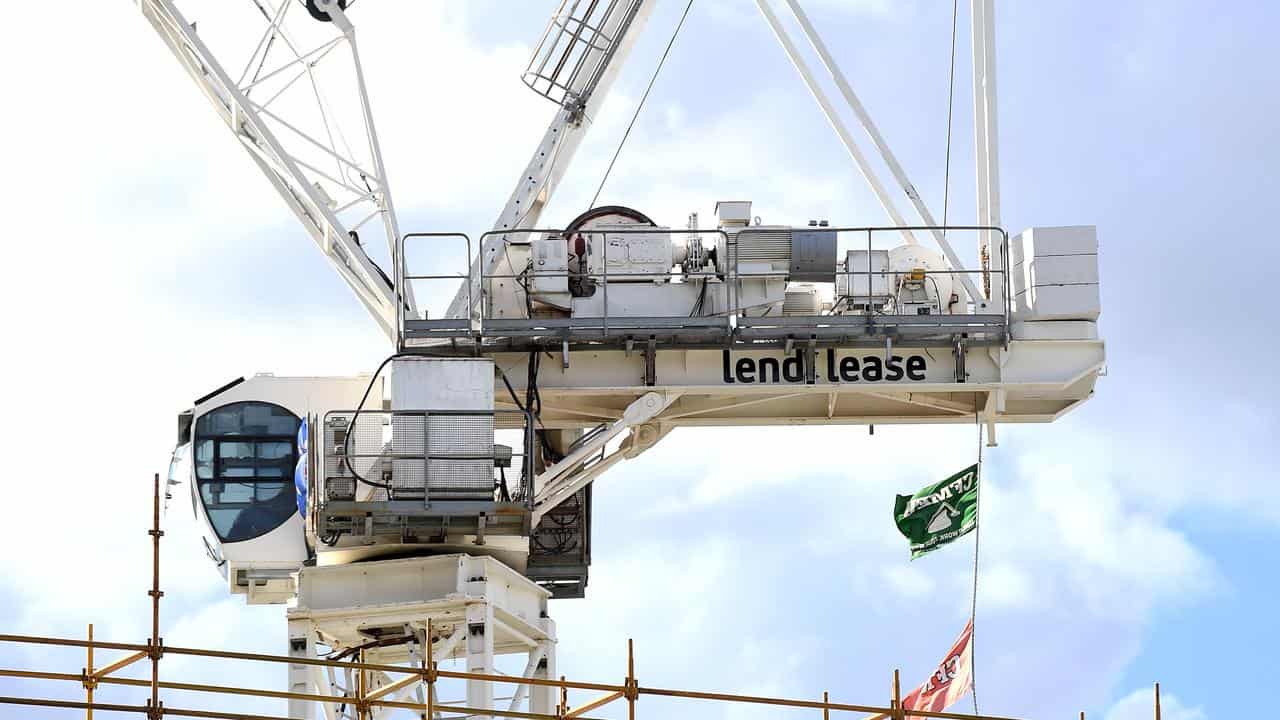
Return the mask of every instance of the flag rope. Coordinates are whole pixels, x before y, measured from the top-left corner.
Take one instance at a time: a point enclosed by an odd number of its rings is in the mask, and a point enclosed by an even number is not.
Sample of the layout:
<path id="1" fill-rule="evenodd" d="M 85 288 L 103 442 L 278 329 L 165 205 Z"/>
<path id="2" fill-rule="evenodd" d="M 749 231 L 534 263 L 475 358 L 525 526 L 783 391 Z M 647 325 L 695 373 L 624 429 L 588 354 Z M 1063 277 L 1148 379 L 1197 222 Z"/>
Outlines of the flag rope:
<path id="1" fill-rule="evenodd" d="M 970 688 L 974 715 L 980 715 L 976 687 L 976 613 L 979 585 L 979 546 L 982 521 L 980 510 L 984 431 L 979 412 L 974 412 L 977 430 L 977 475 L 975 481 L 975 510 L 974 545 L 973 578 L 970 623 L 971 627 L 970 640 Z"/>

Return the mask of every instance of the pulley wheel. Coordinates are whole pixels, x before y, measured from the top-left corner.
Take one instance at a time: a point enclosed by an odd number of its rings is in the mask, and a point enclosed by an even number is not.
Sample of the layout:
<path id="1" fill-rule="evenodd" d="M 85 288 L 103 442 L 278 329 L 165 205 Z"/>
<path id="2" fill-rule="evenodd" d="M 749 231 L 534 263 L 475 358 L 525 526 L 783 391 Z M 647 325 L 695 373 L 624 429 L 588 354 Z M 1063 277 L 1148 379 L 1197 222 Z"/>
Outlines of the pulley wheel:
<path id="1" fill-rule="evenodd" d="M 332 18 L 327 10 L 321 8 L 321 4 L 328 7 L 334 4 L 334 0 L 305 0 L 305 6 L 310 15 L 315 19 L 324 22 L 331 22 Z M 348 0 L 336 0 L 336 4 L 340 10 L 346 11 Z"/>

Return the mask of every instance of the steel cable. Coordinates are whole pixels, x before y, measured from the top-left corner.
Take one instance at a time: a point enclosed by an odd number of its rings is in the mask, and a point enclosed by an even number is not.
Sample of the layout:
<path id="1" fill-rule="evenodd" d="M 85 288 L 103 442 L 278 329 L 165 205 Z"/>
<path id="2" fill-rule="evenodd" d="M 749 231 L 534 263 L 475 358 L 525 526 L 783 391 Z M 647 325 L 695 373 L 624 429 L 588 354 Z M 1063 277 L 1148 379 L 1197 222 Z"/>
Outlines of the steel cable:
<path id="1" fill-rule="evenodd" d="M 610 161 L 593 197 L 588 209 L 594 208 L 598 199 L 631 132 L 640 114 L 670 52 L 688 16 L 694 0 L 689 0 L 679 21 L 656 67 L 625 131 Z"/>
<path id="2" fill-rule="evenodd" d="M 975 480 L 975 518 L 974 541 L 973 580 L 971 603 L 970 631 L 970 688 L 974 714 L 979 715 L 978 700 L 976 690 L 976 611 L 979 585 L 979 545 L 982 520 L 980 513 L 980 497 L 981 491 L 984 431 L 980 413 L 975 411 L 975 420 L 977 428 L 977 468 Z"/>
<path id="3" fill-rule="evenodd" d="M 953 13 L 952 20 L 948 104 L 945 159 L 944 168 L 944 201 L 942 219 L 943 228 L 942 233 L 944 240 L 946 236 L 946 226 L 948 221 L 949 201 L 949 175 L 950 171 L 953 119 L 954 89 L 956 49 L 958 6 L 958 0 L 953 0 Z"/>

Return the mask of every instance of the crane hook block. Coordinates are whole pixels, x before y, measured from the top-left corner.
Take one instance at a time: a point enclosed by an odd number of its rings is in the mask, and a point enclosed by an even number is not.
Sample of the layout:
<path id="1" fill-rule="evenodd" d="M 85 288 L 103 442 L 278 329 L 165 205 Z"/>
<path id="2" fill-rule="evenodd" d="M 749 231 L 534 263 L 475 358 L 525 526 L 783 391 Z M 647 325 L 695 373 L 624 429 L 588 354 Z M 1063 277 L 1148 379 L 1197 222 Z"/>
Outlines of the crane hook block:
<path id="1" fill-rule="evenodd" d="M 305 5 L 309 13 L 314 19 L 324 22 L 331 22 L 332 18 L 329 13 L 329 9 L 335 5 L 340 9 L 345 11 L 349 0 L 306 0 Z"/>

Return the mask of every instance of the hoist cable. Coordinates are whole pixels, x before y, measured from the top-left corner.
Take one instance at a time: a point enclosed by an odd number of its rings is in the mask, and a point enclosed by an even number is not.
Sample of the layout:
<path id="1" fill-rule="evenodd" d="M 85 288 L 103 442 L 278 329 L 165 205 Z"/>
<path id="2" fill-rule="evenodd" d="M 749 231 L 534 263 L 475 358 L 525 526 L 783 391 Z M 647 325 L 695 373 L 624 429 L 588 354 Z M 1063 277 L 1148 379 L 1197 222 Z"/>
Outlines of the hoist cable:
<path id="1" fill-rule="evenodd" d="M 952 21 L 950 66 L 945 159 L 944 168 L 944 198 L 942 218 L 942 235 L 945 240 L 949 206 L 949 175 L 950 171 L 952 138 L 956 50 L 957 34 L 958 0 L 953 0 L 953 12 Z"/>
<path id="2" fill-rule="evenodd" d="M 983 450 L 983 427 L 980 414 L 975 408 L 975 421 L 977 432 L 977 471 L 975 481 L 975 514 L 973 576 L 970 624 L 970 691 L 974 715 L 980 714 L 976 687 L 976 614 L 979 586 L 980 534 L 982 522 L 980 508 Z M 944 172 L 944 199 L 942 221 L 942 235 L 945 240 L 948 220 L 952 137 L 958 14 L 958 0 L 953 0 L 946 141 Z"/>
<path id="3" fill-rule="evenodd" d="M 979 550 L 980 532 L 983 521 L 980 512 L 980 499 L 981 491 L 984 432 L 980 414 L 975 409 L 975 419 L 977 430 L 977 456 L 975 486 L 975 511 L 973 578 L 970 625 L 970 687 L 974 716 L 979 714 L 976 686 L 976 613 L 978 594 L 979 570 Z"/>
<path id="4" fill-rule="evenodd" d="M 686 7 L 654 71 L 626 129 L 610 161 L 593 197 L 588 209 L 594 208 L 598 199 L 631 132 L 641 112 L 690 11 L 694 0 L 688 0 Z"/>

